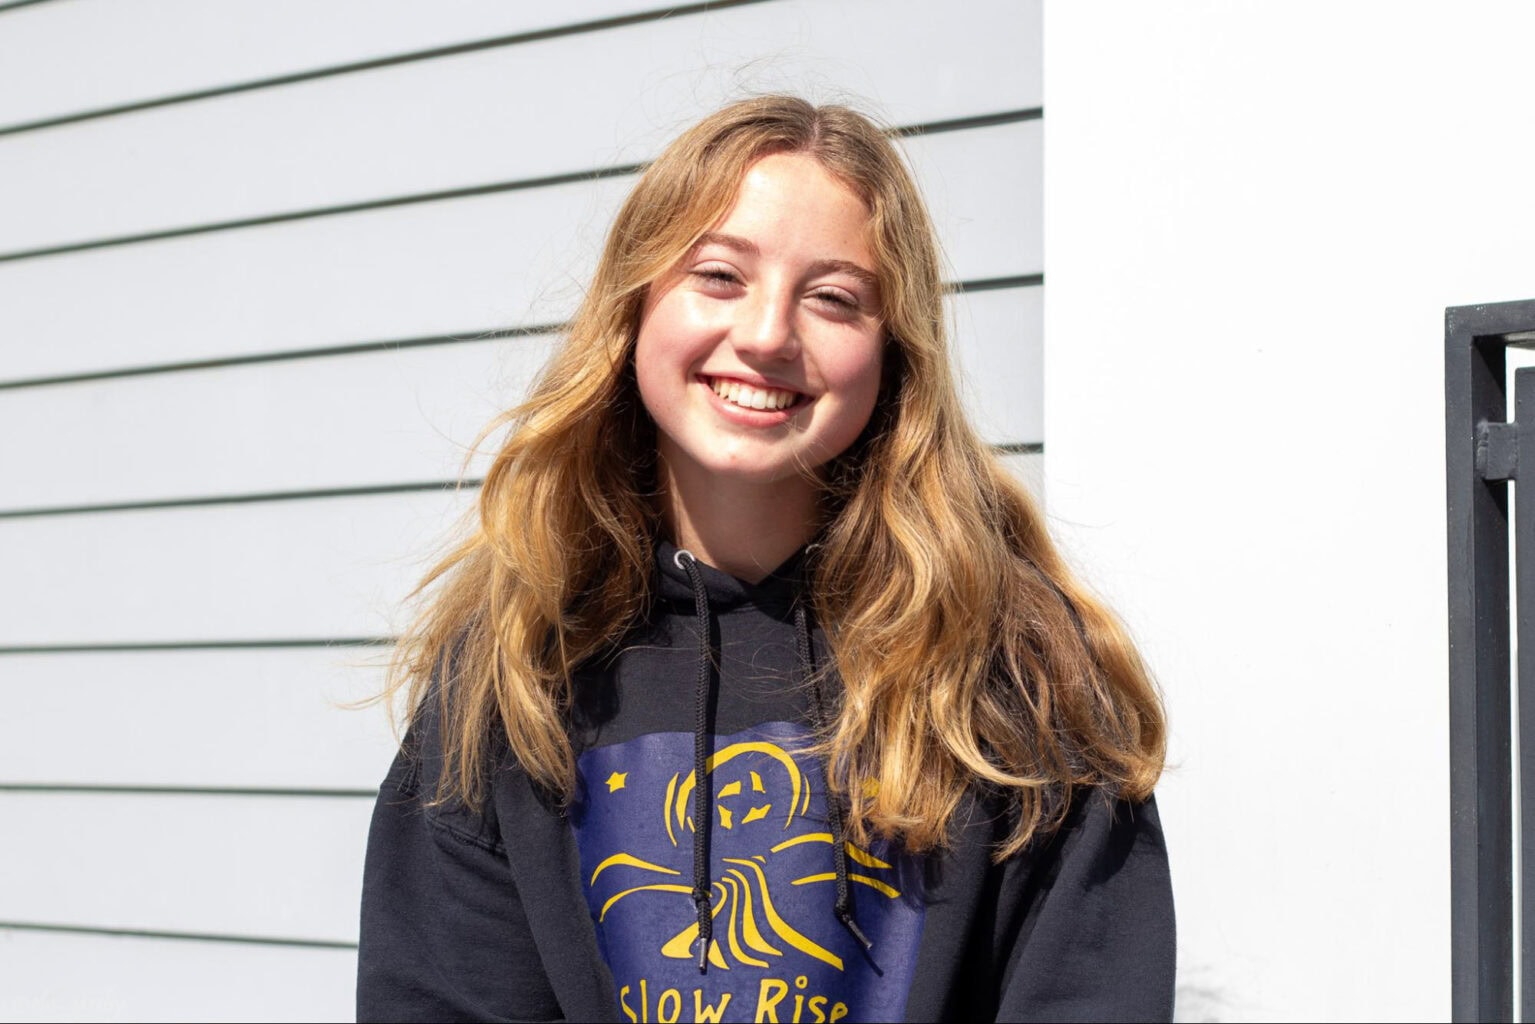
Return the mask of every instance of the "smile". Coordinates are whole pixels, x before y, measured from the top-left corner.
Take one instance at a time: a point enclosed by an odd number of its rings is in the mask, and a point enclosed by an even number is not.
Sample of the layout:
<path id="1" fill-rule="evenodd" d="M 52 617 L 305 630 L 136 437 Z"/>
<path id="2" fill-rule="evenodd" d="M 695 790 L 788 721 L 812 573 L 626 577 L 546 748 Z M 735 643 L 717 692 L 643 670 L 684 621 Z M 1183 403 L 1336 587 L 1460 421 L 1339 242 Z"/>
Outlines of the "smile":
<path id="1" fill-rule="evenodd" d="M 703 380 L 722 400 L 742 408 L 772 411 L 787 409 L 799 404 L 808 397 L 790 390 L 751 386 L 738 381 L 725 378 L 707 378 Z"/>

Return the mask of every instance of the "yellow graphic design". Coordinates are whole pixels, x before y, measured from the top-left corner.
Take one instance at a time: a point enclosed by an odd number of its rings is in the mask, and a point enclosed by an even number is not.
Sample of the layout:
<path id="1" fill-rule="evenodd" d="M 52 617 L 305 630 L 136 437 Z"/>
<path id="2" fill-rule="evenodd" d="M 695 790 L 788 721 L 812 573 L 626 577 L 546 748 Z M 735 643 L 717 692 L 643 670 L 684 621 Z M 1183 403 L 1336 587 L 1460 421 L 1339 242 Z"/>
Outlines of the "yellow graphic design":
<path id="1" fill-rule="evenodd" d="M 607 858 L 598 865 L 593 874 L 589 884 L 594 885 L 597 879 L 604 870 L 611 866 L 632 866 L 671 875 L 680 875 L 680 872 L 666 867 L 642 860 L 627 853 L 620 852 Z"/>
<path id="2" fill-rule="evenodd" d="M 775 907 L 765 866 L 768 857 L 805 844 L 834 844 L 830 832 L 817 832 L 792 836 L 770 846 L 774 834 L 788 829 L 809 809 L 811 785 L 797 763 L 783 748 L 770 742 L 752 741 L 728 745 L 706 760 L 706 771 L 712 778 L 740 759 L 749 759 L 776 781 L 778 774 L 769 770 L 775 764 L 784 768 L 787 792 L 770 793 L 762 773 L 749 768 L 716 788 L 714 806 L 719 829 L 734 833 L 753 825 L 752 835 L 762 828 L 766 855 L 723 858 L 723 873 L 711 882 L 711 914 L 716 924 L 707 959 L 717 969 L 730 970 L 733 965 L 768 969 L 771 958 L 783 957 L 789 949 L 823 962 L 842 972 L 844 960 L 790 924 Z M 668 782 L 660 811 L 672 847 L 681 847 L 680 836 L 695 826 L 689 810 L 697 783 L 693 773 L 675 773 Z M 894 871 L 892 865 L 850 842 L 844 844 L 849 859 L 867 871 L 849 872 L 849 879 L 892 900 L 902 895 L 897 888 L 872 873 Z M 670 876 L 682 876 L 679 870 L 619 851 L 597 864 L 589 884 L 594 887 L 605 870 L 622 868 Z M 627 886 L 601 904 L 599 923 L 624 899 L 639 892 L 692 893 L 691 887 L 676 881 Z M 665 957 L 686 960 L 695 956 L 699 930 L 696 920 L 661 944 L 659 952 Z M 819 872 L 791 880 L 793 887 L 835 881 L 834 872 Z M 614 772 L 609 779 L 609 793 L 622 789 L 626 773 Z"/>
<path id="3" fill-rule="evenodd" d="M 891 869 L 891 865 L 847 841 L 844 847 L 850 859 L 865 866 L 877 869 Z M 777 853 L 784 849 L 807 842 L 833 843 L 833 837 L 828 833 L 815 833 L 795 837 L 780 843 L 773 847 L 770 852 Z M 860 873 L 849 873 L 848 878 L 877 890 L 892 899 L 900 895 L 899 891 L 882 881 Z M 836 875 L 830 872 L 801 877 L 790 882 L 795 886 L 817 882 L 828 881 L 835 882 Z"/>
<path id="4" fill-rule="evenodd" d="M 606 781 L 609 793 L 625 788 L 628 772 L 621 773 L 614 771 Z"/>

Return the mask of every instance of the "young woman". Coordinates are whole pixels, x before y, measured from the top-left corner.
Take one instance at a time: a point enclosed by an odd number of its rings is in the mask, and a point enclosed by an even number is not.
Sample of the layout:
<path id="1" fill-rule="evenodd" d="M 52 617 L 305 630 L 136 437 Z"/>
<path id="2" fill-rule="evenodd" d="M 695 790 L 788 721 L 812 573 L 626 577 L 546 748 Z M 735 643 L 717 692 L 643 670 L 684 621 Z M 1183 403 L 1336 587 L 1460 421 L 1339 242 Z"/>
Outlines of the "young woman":
<path id="1" fill-rule="evenodd" d="M 727 1021 L 1168 1019 L 1172 1013 L 1173 919 L 1165 852 L 1151 793 L 1163 763 L 1164 725 L 1159 699 L 1124 631 L 1066 570 L 1031 502 L 964 420 L 947 357 L 939 253 L 922 199 L 888 137 L 856 112 L 774 96 L 731 105 L 688 130 L 646 171 L 620 212 L 569 336 L 510 425 L 481 493 L 477 529 L 426 580 L 426 612 L 397 648 L 395 684 L 408 687 L 409 734 L 381 793 L 368 845 L 358 988 L 360 1019 Z"/>

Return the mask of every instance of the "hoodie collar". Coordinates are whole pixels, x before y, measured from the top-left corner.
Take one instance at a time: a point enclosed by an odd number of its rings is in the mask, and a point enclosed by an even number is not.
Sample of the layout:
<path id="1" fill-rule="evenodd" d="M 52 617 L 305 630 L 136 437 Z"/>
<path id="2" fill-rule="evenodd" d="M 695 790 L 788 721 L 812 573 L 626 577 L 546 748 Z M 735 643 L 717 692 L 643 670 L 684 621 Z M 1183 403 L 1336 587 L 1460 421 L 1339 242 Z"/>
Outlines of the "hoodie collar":
<path id="1" fill-rule="evenodd" d="M 748 582 L 701 562 L 696 563 L 705 587 L 710 608 L 718 612 L 725 612 L 744 606 L 750 606 L 777 619 L 787 621 L 792 617 L 795 601 L 803 589 L 806 548 L 801 548 L 759 583 Z M 676 562 L 677 547 L 669 540 L 659 539 L 655 546 L 658 594 L 663 600 L 693 603 L 694 593 L 687 574 Z"/>

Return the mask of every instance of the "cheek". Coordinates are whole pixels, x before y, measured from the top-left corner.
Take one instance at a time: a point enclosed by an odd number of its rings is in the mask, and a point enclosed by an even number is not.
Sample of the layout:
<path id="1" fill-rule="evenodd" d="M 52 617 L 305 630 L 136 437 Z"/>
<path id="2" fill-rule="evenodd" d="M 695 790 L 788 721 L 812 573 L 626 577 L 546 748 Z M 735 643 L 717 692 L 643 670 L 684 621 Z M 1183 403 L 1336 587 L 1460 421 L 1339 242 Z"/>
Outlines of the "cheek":
<path id="1" fill-rule="evenodd" d="M 829 369 L 836 374 L 840 385 L 839 389 L 844 398 L 839 411 L 838 435 L 847 434 L 845 443 L 850 444 L 868 423 L 878 399 L 882 381 L 883 357 L 883 340 L 845 354 L 845 358 Z"/>
<path id="2" fill-rule="evenodd" d="M 651 336 L 642 323 L 634 348 L 635 376 L 642 403 L 653 419 L 657 405 L 664 405 L 658 392 L 660 379 L 657 367 L 657 357 Z"/>
<path id="3" fill-rule="evenodd" d="M 680 352 L 682 335 L 664 301 L 653 308 L 646 309 L 642 316 L 636 339 L 634 354 L 636 379 L 643 404 L 652 417 L 670 407 L 676 398 L 675 392 L 685 365 L 685 353 Z"/>

